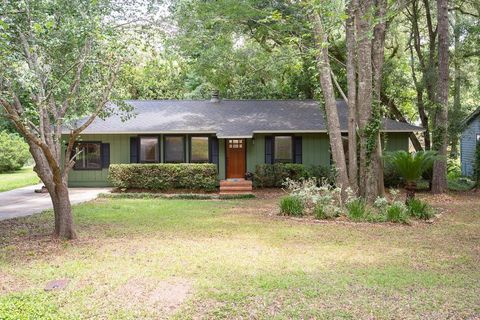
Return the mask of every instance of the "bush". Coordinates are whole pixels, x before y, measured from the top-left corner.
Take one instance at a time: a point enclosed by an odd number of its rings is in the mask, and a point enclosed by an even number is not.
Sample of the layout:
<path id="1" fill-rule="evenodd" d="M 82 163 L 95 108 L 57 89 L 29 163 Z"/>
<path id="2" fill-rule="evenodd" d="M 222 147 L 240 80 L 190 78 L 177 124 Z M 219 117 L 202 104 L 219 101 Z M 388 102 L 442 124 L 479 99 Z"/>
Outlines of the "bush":
<path id="1" fill-rule="evenodd" d="M 393 166 L 392 166 L 387 163 L 385 166 L 384 171 L 384 183 L 385 187 L 390 188 L 394 188 L 403 187 L 403 181 L 400 176 L 395 170 Z"/>
<path id="2" fill-rule="evenodd" d="M 477 185 L 475 184 L 479 185 L 474 181 L 473 181 L 466 177 L 458 177 L 460 178 L 452 179 L 448 179 L 447 181 L 449 190 L 456 191 L 468 191 L 472 189 Z"/>
<path id="3" fill-rule="evenodd" d="M 281 199 L 280 204 L 280 213 L 284 215 L 293 216 L 302 216 L 304 212 L 304 204 L 302 200 L 298 197 L 289 195 Z"/>
<path id="4" fill-rule="evenodd" d="M 5 172 L 17 170 L 21 169 L 23 167 L 30 157 L 29 148 L 27 143 L 19 136 L 15 134 L 10 134 L 3 130 L 0 134 L 0 173 Z"/>
<path id="5" fill-rule="evenodd" d="M 253 180 L 255 187 L 265 188 L 266 187 L 281 187 L 287 178 L 293 180 L 297 180 L 315 178 L 319 181 L 327 179 L 330 182 L 334 181 L 332 172 L 328 167 L 317 165 L 306 166 L 302 164 L 291 164 L 277 163 L 275 164 L 265 164 L 257 165 L 255 171 Z"/>
<path id="6" fill-rule="evenodd" d="M 367 209 L 366 203 L 363 199 L 359 198 L 355 198 L 355 199 L 351 201 L 346 204 L 347 212 L 348 217 L 352 220 L 357 221 L 365 220 L 369 214 L 368 210 Z"/>
<path id="7" fill-rule="evenodd" d="M 397 201 L 392 204 L 386 208 L 386 220 L 390 222 L 401 223 L 407 223 L 408 221 L 407 210 L 404 205 L 400 202 Z"/>
<path id="8" fill-rule="evenodd" d="M 432 208 L 425 202 L 422 201 L 418 199 L 410 199 L 407 203 L 407 207 L 409 215 L 418 219 L 427 220 L 433 217 L 434 213 Z"/>
<path id="9" fill-rule="evenodd" d="M 118 188 L 158 190 L 180 189 L 214 191 L 217 186 L 217 169 L 215 164 L 111 164 L 109 170 L 109 178 L 113 185 Z"/>

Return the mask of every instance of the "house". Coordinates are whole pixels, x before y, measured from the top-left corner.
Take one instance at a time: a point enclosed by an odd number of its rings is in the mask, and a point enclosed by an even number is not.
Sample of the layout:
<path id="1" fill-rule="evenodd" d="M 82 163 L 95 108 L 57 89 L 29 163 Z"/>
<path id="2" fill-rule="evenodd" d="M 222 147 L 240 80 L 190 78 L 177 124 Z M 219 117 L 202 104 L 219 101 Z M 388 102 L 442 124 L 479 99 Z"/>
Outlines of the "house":
<path id="1" fill-rule="evenodd" d="M 461 165 L 462 175 L 467 176 L 473 176 L 474 170 L 475 152 L 477 143 L 480 141 L 480 106 L 469 116 L 463 121 L 462 126 L 463 127 L 460 140 L 461 158 Z"/>
<path id="2" fill-rule="evenodd" d="M 327 130 L 323 112 L 317 102 L 312 100 L 220 100 L 215 97 L 211 100 L 199 101 L 168 100 L 154 101 L 126 101 L 133 109 L 134 116 L 124 122 L 122 115 L 115 113 L 105 119 L 98 118 L 82 133 L 81 138 L 76 147 L 85 149 L 77 159 L 75 166 L 69 175 L 69 186 L 108 186 L 108 167 L 110 163 L 195 163 L 210 162 L 218 165 L 218 179 L 244 178 L 246 172 L 254 172 L 257 164 L 280 162 L 330 166 L 331 160 Z M 409 150 L 409 133 L 424 130 L 419 127 L 385 118 L 383 124 L 384 143 L 386 150 Z M 343 101 L 337 101 L 341 130 L 346 138 L 347 132 L 347 104 Z M 119 107 L 111 105 L 114 110 Z"/>

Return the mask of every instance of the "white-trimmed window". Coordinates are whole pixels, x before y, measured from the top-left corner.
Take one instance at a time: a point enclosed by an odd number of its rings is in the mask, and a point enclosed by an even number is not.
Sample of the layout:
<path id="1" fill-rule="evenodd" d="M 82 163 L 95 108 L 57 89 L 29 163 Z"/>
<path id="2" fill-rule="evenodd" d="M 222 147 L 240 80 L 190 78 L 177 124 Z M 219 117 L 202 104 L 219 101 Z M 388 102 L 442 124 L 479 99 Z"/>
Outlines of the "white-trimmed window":
<path id="1" fill-rule="evenodd" d="M 164 162 L 169 163 L 181 163 L 185 162 L 185 136 L 164 136 Z"/>
<path id="2" fill-rule="evenodd" d="M 293 162 L 293 141 L 292 136 L 275 136 L 274 139 L 274 161 L 276 162 L 280 162 L 289 163 Z"/>
<path id="3" fill-rule="evenodd" d="M 190 162 L 199 163 L 204 163 L 209 162 L 209 138 L 204 136 L 192 136 L 190 140 Z"/>
<path id="4" fill-rule="evenodd" d="M 139 142 L 140 146 L 140 162 L 145 163 L 151 163 L 158 162 L 159 148 L 158 137 L 151 137 L 145 136 L 140 138 Z"/>

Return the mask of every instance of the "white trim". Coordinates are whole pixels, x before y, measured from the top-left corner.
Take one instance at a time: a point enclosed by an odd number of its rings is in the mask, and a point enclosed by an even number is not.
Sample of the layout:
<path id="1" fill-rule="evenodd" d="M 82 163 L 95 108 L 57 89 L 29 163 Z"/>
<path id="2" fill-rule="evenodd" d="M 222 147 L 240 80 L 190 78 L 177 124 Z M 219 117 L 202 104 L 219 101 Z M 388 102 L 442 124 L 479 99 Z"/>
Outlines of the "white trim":
<path id="1" fill-rule="evenodd" d="M 222 139 L 246 139 L 253 138 L 253 135 L 249 136 L 218 136 L 217 134 L 217 138 Z"/>

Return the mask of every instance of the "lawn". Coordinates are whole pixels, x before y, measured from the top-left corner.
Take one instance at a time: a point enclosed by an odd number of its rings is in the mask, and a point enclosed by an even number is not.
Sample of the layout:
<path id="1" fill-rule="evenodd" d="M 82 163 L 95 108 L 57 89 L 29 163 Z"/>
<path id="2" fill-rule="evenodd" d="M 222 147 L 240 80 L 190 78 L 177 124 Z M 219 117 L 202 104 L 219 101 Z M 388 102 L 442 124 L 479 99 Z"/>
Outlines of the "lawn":
<path id="1" fill-rule="evenodd" d="M 207 200 L 123 199 L 100 199 L 73 207 L 80 239 L 70 242 L 53 241 L 49 236 L 52 226 L 52 213 L 48 212 L 32 217 L 0 221 L 0 319 L 72 319 L 85 318 L 118 319 L 265 318 L 292 319 L 298 318 L 355 319 L 422 319 L 471 319 L 480 317 L 480 197 L 476 194 L 457 194 L 428 199 L 443 214 L 432 224 L 417 222 L 409 226 L 403 225 L 336 222 L 318 222 L 276 216 L 278 196 L 269 194 L 256 199 L 220 201 Z M 64 290 L 46 292 L 43 287 L 51 280 L 64 278 L 70 281 Z"/>
<path id="2" fill-rule="evenodd" d="M 35 172 L 34 172 L 32 167 L 25 167 L 17 171 L 8 173 L 0 173 L 0 192 L 11 190 L 18 188 L 36 184 L 40 183 L 40 180 Z"/>

